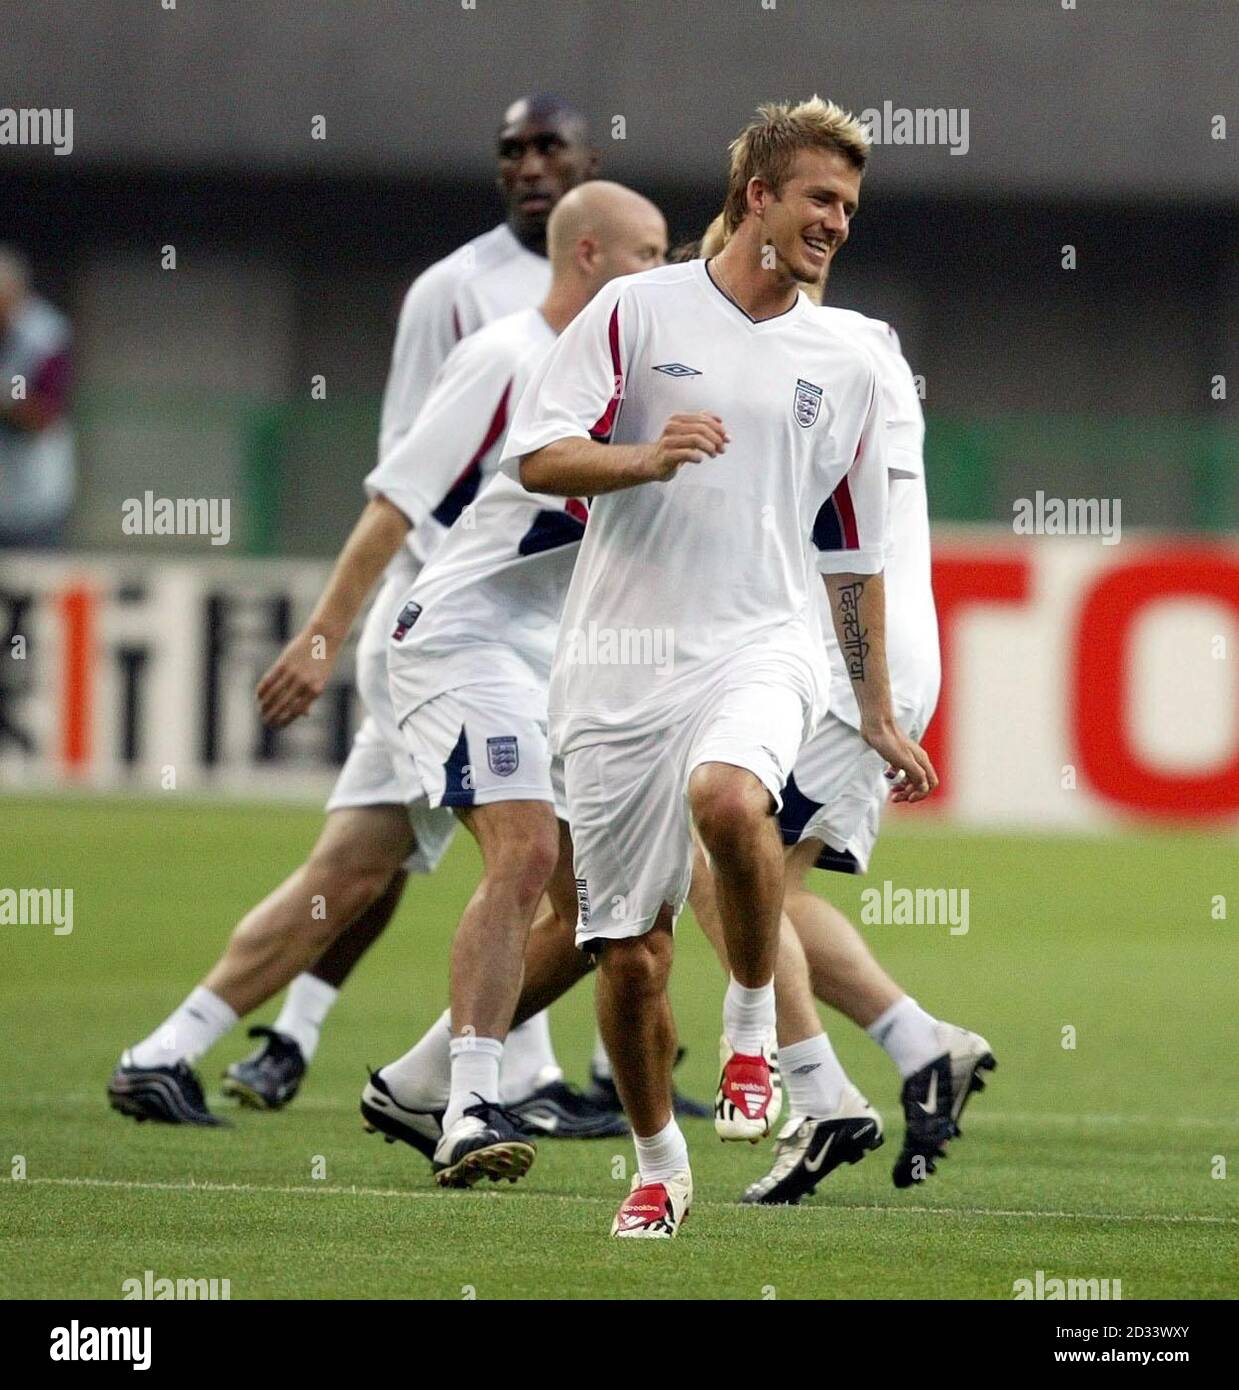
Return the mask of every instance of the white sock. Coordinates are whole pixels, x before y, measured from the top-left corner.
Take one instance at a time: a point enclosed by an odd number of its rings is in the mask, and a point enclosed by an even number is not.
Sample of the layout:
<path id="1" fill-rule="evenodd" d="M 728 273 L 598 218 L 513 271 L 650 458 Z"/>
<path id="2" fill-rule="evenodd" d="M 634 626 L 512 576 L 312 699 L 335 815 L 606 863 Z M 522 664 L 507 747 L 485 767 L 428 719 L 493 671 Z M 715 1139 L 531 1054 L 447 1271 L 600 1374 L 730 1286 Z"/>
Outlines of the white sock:
<path id="1" fill-rule="evenodd" d="M 443 1122 L 443 1129 L 445 1133 L 462 1117 L 464 1110 L 481 1102 L 499 1103 L 499 1072 L 505 1044 L 498 1039 L 466 1035 L 452 1038 L 449 1047 L 451 1062 L 451 1091 Z"/>
<path id="2" fill-rule="evenodd" d="M 450 1010 L 445 1010 L 418 1042 L 404 1055 L 380 1069 L 382 1078 L 398 1103 L 408 1108 L 418 1110 L 438 1110 L 447 1107 L 451 1086 L 451 1033 Z"/>
<path id="3" fill-rule="evenodd" d="M 604 1080 L 613 1080 L 613 1073 L 609 1056 L 600 1033 L 596 1032 L 594 1048 L 591 1063 L 591 1076 Z"/>
<path id="4" fill-rule="evenodd" d="M 302 973 L 295 978 L 289 987 L 280 1013 L 273 1026 L 275 1031 L 293 1038 L 297 1043 L 307 1064 L 311 1061 L 317 1049 L 322 1024 L 338 997 L 339 989 L 309 973 Z"/>
<path id="5" fill-rule="evenodd" d="M 905 995 L 885 1011 L 865 1030 L 890 1056 L 904 1079 L 921 1069 L 945 1050 L 937 1031 L 937 1020 L 927 1013 L 909 996 Z"/>
<path id="6" fill-rule="evenodd" d="M 790 1046 L 780 1046 L 778 1050 L 781 1076 L 787 1091 L 789 1114 L 799 1117 L 829 1118 L 839 1107 L 847 1077 L 836 1056 L 827 1034 L 823 1032 Z"/>
<path id="7" fill-rule="evenodd" d="M 754 989 L 743 987 L 732 977 L 727 988 L 723 1009 L 723 1032 L 734 1051 L 747 1056 L 758 1056 L 775 1026 L 775 997 L 773 981 L 764 986 Z"/>
<path id="8" fill-rule="evenodd" d="M 663 1129 L 650 1138 L 642 1138 L 634 1134 L 634 1140 L 639 1173 L 644 1183 L 662 1181 L 676 1173 L 687 1169 L 689 1165 L 687 1144 L 674 1116 Z"/>
<path id="9" fill-rule="evenodd" d="M 510 1105 L 526 1098 L 539 1088 L 564 1077 L 554 1052 L 550 1034 L 548 1013 L 544 1010 L 510 1031 L 505 1041 L 500 1078 L 500 1094 L 503 1105 Z"/>
<path id="10" fill-rule="evenodd" d="M 205 987 L 197 986 L 184 1001 L 153 1033 L 129 1050 L 132 1063 L 142 1067 L 172 1066 L 181 1060 L 191 1065 L 238 1022 L 238 1016 L 224 1000 Z"/>

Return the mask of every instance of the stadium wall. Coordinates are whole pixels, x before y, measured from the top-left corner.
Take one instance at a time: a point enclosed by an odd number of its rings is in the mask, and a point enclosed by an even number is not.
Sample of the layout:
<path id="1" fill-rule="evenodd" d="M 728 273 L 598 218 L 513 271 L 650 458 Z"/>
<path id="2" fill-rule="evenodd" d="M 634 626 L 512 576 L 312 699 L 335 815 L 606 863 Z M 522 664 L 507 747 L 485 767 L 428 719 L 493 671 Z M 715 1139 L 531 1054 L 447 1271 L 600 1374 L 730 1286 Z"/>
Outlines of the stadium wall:
<path id="1" fill-rule="evenodd" d="M 935 535 L 935 578 L 944 660 L 943 696 L 927 742 L 944 779 L 932 813 L 973 825 L 1089 829 L 1155 819 L 1239 828 L 1239 545 L 1153 533 L 1124 535 L 1120 545 L 1086 537 L 1014 536 L 995 528 L 953 528 Z M 311 607 L 327 571 L 321 562 L 88 557 L 0 556 L 0 786 L 10 790 L 75 788 L 166 795 L 209 792 L 255 798 L 325 796 L 360 714 L 351 682 L 352 651 L 343 653 L 328 689 L 310 717 L 280 735 L 262 728 L 252 696 L 256 681 Z"/>
<path id="2" fill-rule="evenodd" d="M 552 87 L 592 112 L 615 178 L 718 179 L 724 145 L 758 102 L 820 90 L 858 111 L 942 109 L 969 114 L 966 145 L 889 143 L 883 148 L 890 184 L 899 191 L 1231 200 L 1237 142 L 1212 139 L 1210 121 L 1233 106 L 1233 56 L 1239 48 L 1239 9 L 1229 0 L 912 0 L 870 0 L 855 6 L 787 0 L 679 0 L 673 5 L 625 4 L 610 0 L 524 0 L 520 3 L 330 0 L 308 8 L 275 0 L 133 5 L 132 0 L 42 0 L 9 23 L 0 50 L 0 87 L 14 106 L 71 107 L 76 115 L 72 163 L 93 167 L 262 169 L 490 178 L 489 144 L 507 95 Z M 14 150 L 23 163 L 69 163 L 44 146 Z M 677 64 L 677 79 L 668 86 L 668 58 Z"/>

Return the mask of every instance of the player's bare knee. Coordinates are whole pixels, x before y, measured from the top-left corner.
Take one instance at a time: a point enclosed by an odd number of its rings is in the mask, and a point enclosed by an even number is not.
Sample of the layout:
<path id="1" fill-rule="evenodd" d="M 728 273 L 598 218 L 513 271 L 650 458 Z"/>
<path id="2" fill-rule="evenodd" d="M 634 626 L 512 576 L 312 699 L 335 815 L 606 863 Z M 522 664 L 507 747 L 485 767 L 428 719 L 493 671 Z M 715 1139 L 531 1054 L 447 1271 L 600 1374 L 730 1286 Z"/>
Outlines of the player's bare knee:
<path id="1" fill-rule="evenodd" d="M 670 938 L 664 932 L 650 932 L 642 936 L 607 942 L 599 955 L 599 970 L 604 975 L 613 991 L 628 1000 L 659 995 L 665 991 L 671 969 L 672 949 Z"/>
<path id="2" fill-rule="evenodd" d="M 313 852 L 308 864 L 311 894 L 331 918 L 344 909 L 351 915 L 368 907 L 384 893 L 400 866 L 394 865 L 385 857 L 355 854 L 340 847 L 324 847 Z"/>
<path id="3" fill-rule="evenodd" d="M 556 869 L 560 855 L 560 848 L 557 827 L 552 824 L 536 836 L 525 846 L 525 852 L 528 860 L 530 877 L 537 883 L 539 896 L 544 893 Z"/>
<path id="4" fill-rule="evenodd" d="M 747 853 L 751 848 L 762 823 L 769 815 L 768 809 L 758 804 L 745 788 L 729 787 L 712 792 L 694 804 L 694 819 L 702 839 L 714 859 L 733 860 Z"/>
<path id="5" fill-rule="evenodd" d="M 538 831 L 495 848 L 486 858 L 486 877 L 491 884 L 501 884 L 521 903 L 533 910 L 545 891 L 556 866 L 559 851 L 557 834 L 553 829 Z"/>

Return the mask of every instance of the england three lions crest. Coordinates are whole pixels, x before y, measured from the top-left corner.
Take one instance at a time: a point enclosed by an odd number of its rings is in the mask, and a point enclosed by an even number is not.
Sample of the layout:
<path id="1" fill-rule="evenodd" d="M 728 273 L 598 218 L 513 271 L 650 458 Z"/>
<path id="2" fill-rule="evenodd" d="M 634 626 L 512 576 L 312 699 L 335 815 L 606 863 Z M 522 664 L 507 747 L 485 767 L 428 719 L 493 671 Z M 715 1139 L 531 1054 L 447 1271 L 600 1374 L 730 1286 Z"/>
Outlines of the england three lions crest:
<path id="1" fill-rule="evenodd" d="M 487 758 L 490 771 L 497 777 L 509 777 L 519 768 L 519 758 L 518 741 L 516 736 L 487 737 Z"/>
<path id="2" fill-rule="evenodd" d="M 822 389 L 802 379 L 797 379 L 794 398 L 794 414 L 797 422 L 803 429 L 812 426 L 818 418 L 823 394 Z"/>

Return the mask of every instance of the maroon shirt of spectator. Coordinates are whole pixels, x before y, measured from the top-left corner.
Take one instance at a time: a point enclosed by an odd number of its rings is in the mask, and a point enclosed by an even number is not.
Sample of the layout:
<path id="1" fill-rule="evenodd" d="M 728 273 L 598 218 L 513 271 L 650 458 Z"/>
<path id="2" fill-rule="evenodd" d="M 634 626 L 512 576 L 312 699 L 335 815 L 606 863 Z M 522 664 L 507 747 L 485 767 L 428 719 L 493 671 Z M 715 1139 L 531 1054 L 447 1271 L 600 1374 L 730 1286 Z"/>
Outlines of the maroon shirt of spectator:
<path id="1" fill-rule="evenodd" d="M 73 441 L 66 414 L 71 380 L 70 328 L 65 316 L 31 291 L 27 266 L 18 255 L 0 247 L 0 546 L 44 546 L 58 544 L 73 501 L 75 480 Z"/>

